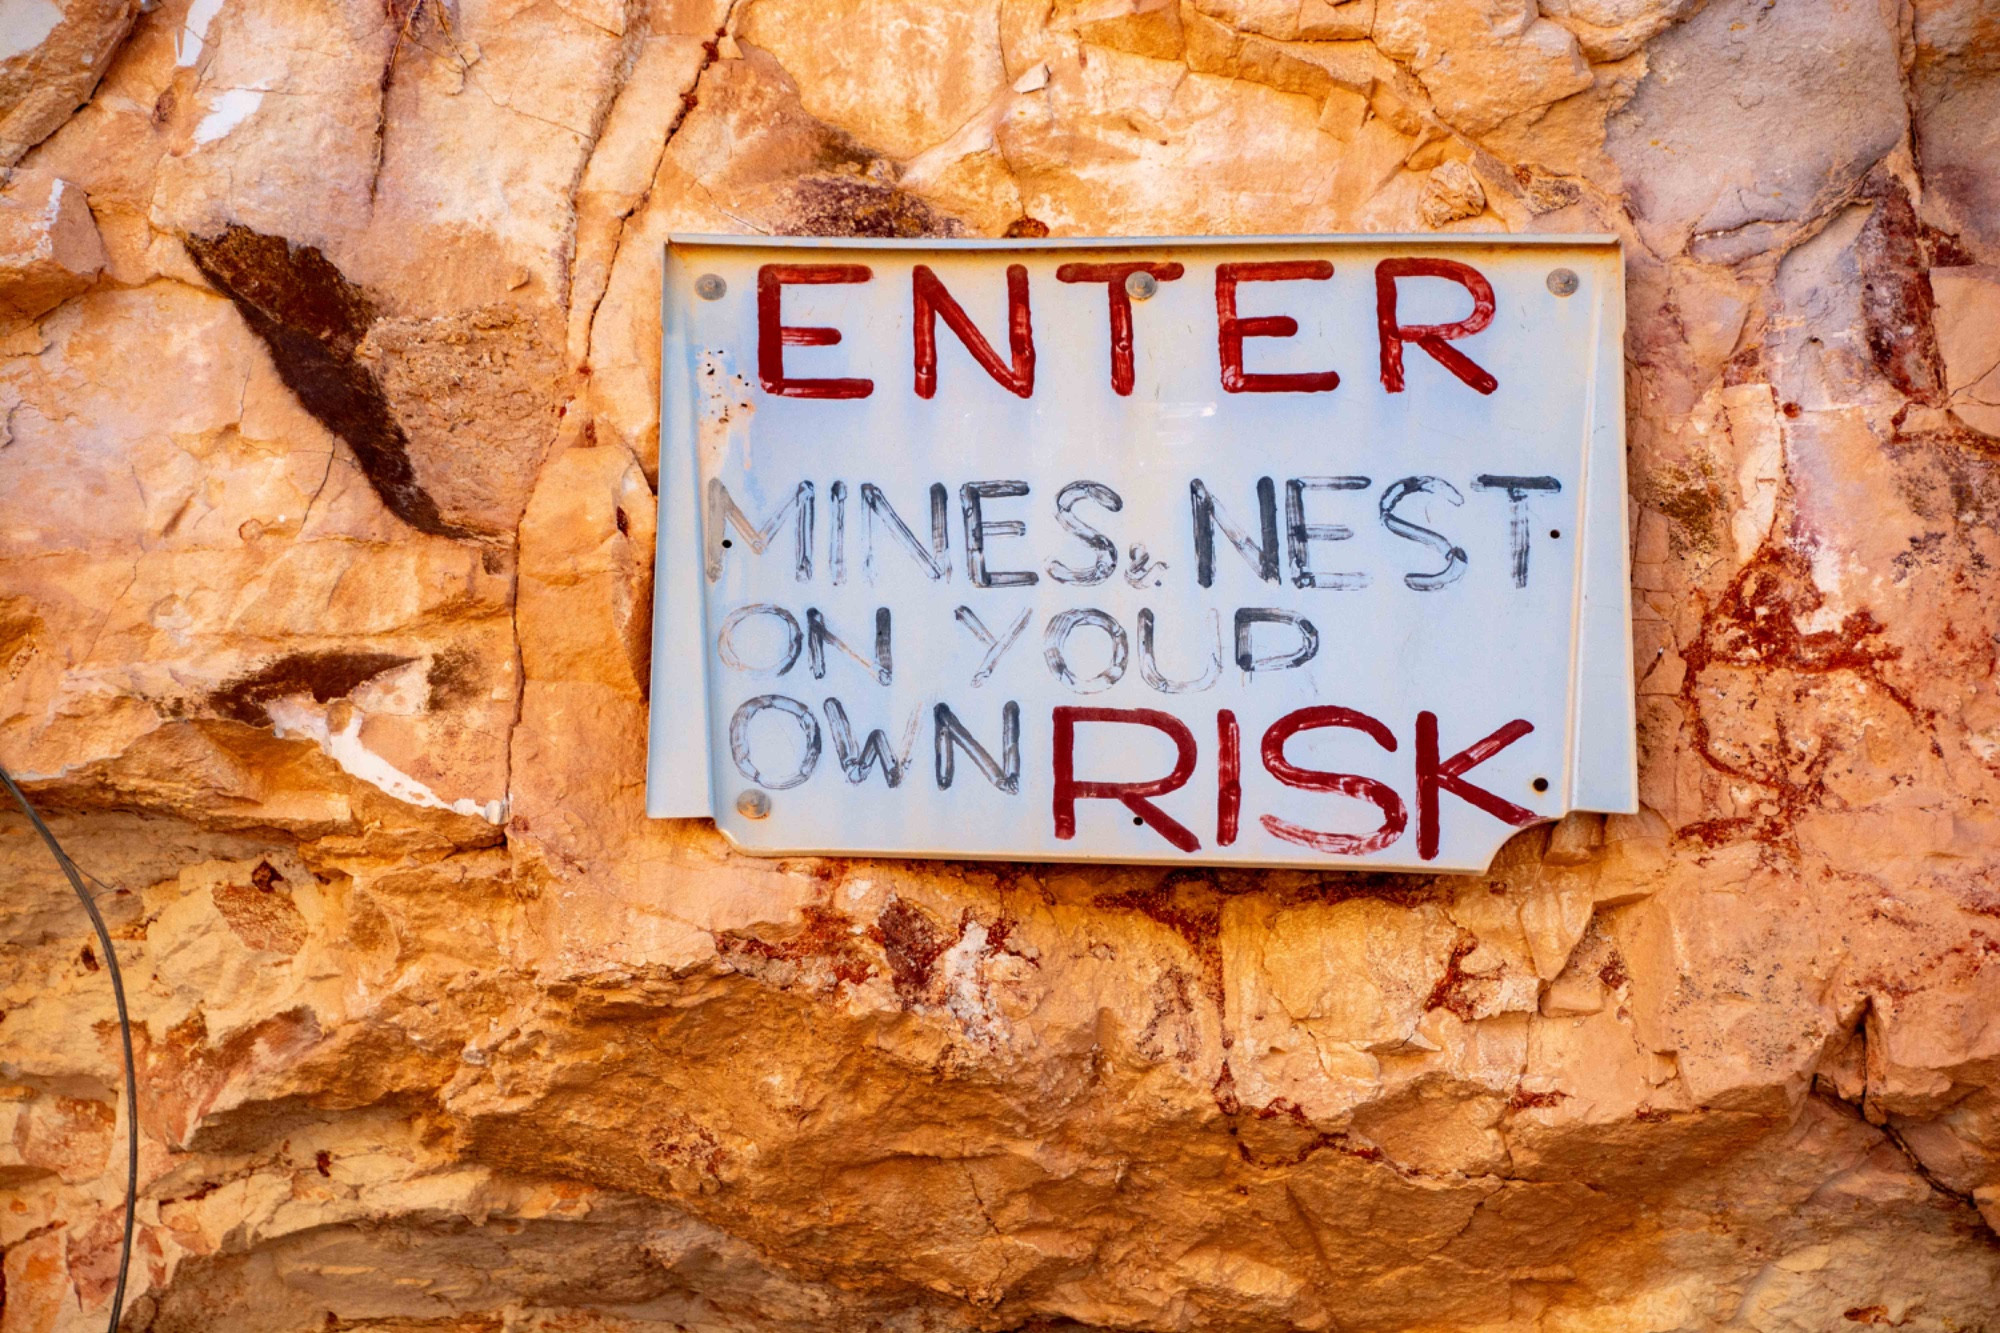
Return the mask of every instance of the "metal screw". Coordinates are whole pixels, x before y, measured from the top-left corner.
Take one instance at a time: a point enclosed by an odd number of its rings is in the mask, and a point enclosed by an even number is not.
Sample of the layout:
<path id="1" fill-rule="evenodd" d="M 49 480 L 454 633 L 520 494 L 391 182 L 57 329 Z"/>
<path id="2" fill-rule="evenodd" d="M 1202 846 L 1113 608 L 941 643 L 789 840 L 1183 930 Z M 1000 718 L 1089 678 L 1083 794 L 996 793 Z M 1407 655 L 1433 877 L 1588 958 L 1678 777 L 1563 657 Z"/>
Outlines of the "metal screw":
<path id="1" fill-rule="evenodd" d="M 1567 268 L 1557 268 L 1549 273 L 1546 282 L 1548 290 L 1559 297 L 1566 297 L 1576 293 L 1581 282 L 1575 272 Z"/>
<path id="2" fill-rule="evenodd" d="M 1148 300 L 1158 292 L 1158 283 L 1152 274 L 1143 270 L 1135 270 L 1127 275 L 1124 285 L 1127 293 L 1133 300 Z"/>
<path id="3" fill-rule="evenodd" d="M 771 809 L 770 799 L 763 791 L 753 789 L 742 792 L 736 800 L 736 809 L 744 817 L 755 820 L 767 817 Z"/>
<path id="4" fill-rule="evenodd" d="M 694 284 L 694 290 L 701 299 L 708 301 L 720 300 L 727 292 L 727 282 L 719 275 L 711 273 L 698 277 Z"/>

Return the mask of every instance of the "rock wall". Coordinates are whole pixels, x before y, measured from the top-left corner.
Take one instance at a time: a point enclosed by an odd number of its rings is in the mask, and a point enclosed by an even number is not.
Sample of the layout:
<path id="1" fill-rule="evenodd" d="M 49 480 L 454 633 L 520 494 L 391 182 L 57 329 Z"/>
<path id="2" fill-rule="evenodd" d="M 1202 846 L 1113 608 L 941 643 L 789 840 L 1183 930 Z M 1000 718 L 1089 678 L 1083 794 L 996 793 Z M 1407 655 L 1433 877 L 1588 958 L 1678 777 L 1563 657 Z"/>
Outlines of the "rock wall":
<path id="1" fill-rule="evenodd" d="M 100 891 L 131 986 L 141 1068 L 142 1192 L 128 1329 L 178 1333 L 863 1330 L 1977 1330 L 2000 1320 L 2000 354 L 2000 9 L 1984 0 L 701 0 L 7 0 L 0 25 L 0 540 L 0 760 L 24 778 Z M 642 818 L 662 242 L 670 230 L 947 236 L 1408 231 L 1615 231 L 1625 239 L 1643 813 L 1526 831 L 1474 879 L 745 859 L 705 825 Z M 125 1133 L 108 981 L 76 905 L 21 819 L 0 820 L 0 1331 L 101 1328 L 117 1259 Z"/>

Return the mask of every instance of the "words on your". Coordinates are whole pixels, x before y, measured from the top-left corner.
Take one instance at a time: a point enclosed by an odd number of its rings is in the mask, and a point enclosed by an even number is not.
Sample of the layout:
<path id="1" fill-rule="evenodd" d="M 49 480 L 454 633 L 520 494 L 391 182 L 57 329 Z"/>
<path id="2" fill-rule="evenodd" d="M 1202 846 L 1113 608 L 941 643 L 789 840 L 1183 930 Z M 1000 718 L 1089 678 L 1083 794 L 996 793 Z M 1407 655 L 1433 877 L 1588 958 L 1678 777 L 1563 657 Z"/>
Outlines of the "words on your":
<path id="1" fill-rule="evenodd" d="M 1608 549 L 1622 641 L 1624 539 L 1621 459 L 1593 457 L 1619 441 L 1598 344 L 1618 316 L 1616 250 L 1439 253 L 1410 245 L 1160 243 L 1101 249 L 809 251 L 699 243 L 669 251 L 651 805 L 656 814 L 707 813 L 752 850 L 1480 868 L 1507 832 L 1616 791 L 1619 765 L 1577 761 L 1588 555 Z M 1597 278 L 1572 297 L 1544 279 L 1558 260 Z M 1590 505 L 1594 462 L 1615 490 L 1612 505 Z"/>

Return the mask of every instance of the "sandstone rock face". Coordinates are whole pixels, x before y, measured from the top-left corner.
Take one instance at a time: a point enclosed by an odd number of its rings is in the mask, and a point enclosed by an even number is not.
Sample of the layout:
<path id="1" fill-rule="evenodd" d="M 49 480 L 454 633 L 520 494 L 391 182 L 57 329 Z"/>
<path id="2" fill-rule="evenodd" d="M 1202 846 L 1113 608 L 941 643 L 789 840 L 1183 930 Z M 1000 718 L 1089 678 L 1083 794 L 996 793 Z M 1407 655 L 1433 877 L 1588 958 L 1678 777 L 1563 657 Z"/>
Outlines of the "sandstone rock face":
<path id="1" fill-rule="evenodd" d="M 24 0 L 1 7 L 0 290 L 0 750 L 98 886 L 131 993 L 140 1067 L 141 1183 L 128 1329 L 166 1333 L 927 1329 L 1639 1331 L 2000 1328 L 2000 305 L 2000 17 L 1982 0 L 828 0 L 163 0 L 156 6 Z M 1472 879 L 744 859 L 705 825 L 643 818 L 662 242 L 671 230 L 941 236 L 1409 231 L 1615 231 L 1629 262 L 1628 388 L 1643 813 L 1526 831 Z M 106 962 L 26 823 L 0 817 L 0 1331 L 101 1328 L 116 1272 L 125 1126 Z"/>
<path id="2" fill-rule="evenodd" d="M 89 289 L 106 262 L 102 242 L 81 191 L 60 180 L 19 173 L 0 197 L 0 309 L 10 321 L 36 316 Z"/>
<path id="3" fill-rule="evenodd" d="M 0 15 L 0 169 L 12 168 L 27 151 L 60 126 L 87 100 L 139 13 L 140 0 L 14 0 Z"/>

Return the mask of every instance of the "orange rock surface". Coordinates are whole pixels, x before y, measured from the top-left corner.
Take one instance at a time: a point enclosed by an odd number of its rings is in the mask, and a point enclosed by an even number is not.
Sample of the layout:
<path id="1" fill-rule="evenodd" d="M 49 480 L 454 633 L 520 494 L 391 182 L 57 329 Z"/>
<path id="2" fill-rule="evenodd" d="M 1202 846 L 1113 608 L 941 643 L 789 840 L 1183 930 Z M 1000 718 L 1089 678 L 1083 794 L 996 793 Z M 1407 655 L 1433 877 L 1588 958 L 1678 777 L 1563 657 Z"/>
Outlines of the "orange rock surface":
<path id="1" fill-rule="evenodd" d="M 131 993 L 140 1065 L 141 1193 L 127 1329 L 156 1333 L 1118 1330 L 1550 1333 L 2000 1329 L 2000 15 L 1984 0 L 167 0 L 8 0 L 0 19 L 0 474 L 0 751 L 99 886 Z M 663 238 L 671 231 L 940 236 L 1417 231 L 1618 233 L 1625 245 L 1642 813 L 1527 830 L 1472 878 L 749 859 L 706 825 L 643 818 Z M 102 1328 L 122 1227 L 124 1113 L 108 979 L 80 910 L 22 819 L 0 816 L 0 1333 Z"/>

